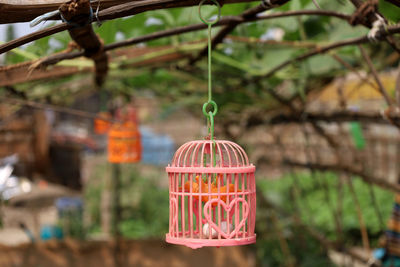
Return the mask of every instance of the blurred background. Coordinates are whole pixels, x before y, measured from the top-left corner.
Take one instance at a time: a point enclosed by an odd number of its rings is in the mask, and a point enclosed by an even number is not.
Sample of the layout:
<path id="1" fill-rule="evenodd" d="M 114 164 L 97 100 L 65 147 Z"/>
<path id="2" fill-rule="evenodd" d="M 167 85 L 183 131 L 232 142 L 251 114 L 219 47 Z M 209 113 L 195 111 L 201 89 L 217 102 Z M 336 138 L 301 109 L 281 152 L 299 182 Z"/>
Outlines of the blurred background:
<path id="1" fill-rule="evenodd" d="M 213 96 L 219 107 L 215 120 L 215 138 L 234 141 L 243 147 L 256 167 L 257 197 L 256 245 L 235 247 L 191 249 L 165 243 L 169 220 L 168 180 L 165 170 L 177 148 L 188 141 L 202 139 L 207 135 L 207 123 L 201 108 L 207 97 L 206 28 L 160 38 L 138 38 L 199 23 L 197 1 L 192 1 L 187 7 L 161 8 L 109 20 L 99 18 L 103 25 L 87 25 L 50 35 L 0 54 L 0 266 L 203 266 L 381 266 L 399 266 L 400 233 L 395 196 L 399 192 L 400 154 L 399 118 L 400 67 L 399 38 L 395 35 L 370 42 L 367 36 L 374 21 L 369 18 L 371 14 L 379 14 L 386 19 L 385 27 L 398 27 L 400 8 L 397 1 L 378 1 L 362 6 L 363 1 L 331 0 L 275 1 L 273 10 L 259 9 L 248 18 L 242 16 L 243 12 L 259 8 L 261 1 L 228 1 L 222 8 L 222 19 L 243 18 L 241 23 L 226 22 L 222 28 L 231 28 L 216 45 L 213 54 Z M 27 18 L 11 15 L 15 4 L 0 1 L 5 13 L 0 26 L 0 45 L 30 33 L 48 29 L 61 22 L 51 19 L 30 29 L 28 19 L 58 8 L 61 3 L 27 3 Z M 118 120 L 129 121 L 140 138 L 141 160 L 135 163 L 112 164 L 108 160 L 108 131 Z M 203 17 L 216 17 L 216 7 L 203 6 Z M 78 30 L 98 45 L 94 55 L 88 42 L 77 35 Z M 112 1 L 102 1 L 99 9 L 106 12 Z M 221 26 L 212 29 L 212 36 L 221 35 Z M 117 44 L 118 49 L 109 48 L 109 44 Z M 122 40 L 132 40 L 128 47 Z M 92 4 L 94 11 L 98 4 L 95 0 Z"/>

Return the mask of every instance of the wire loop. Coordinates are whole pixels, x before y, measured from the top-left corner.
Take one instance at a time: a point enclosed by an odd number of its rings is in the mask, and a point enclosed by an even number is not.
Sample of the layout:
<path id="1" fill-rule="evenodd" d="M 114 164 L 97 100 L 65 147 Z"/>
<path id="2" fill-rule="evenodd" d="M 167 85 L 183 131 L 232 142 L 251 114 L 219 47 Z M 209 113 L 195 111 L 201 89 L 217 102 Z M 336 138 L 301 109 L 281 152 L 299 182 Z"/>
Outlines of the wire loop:
<path id="1" fill-rule="evenodd" d="M 200 20 L 204 23 L 208 25 L 213 25 L 217 23 L 220 19 L 221 15 L 221 7 L 217 0 L 202 0 L 199 5 L 199 14 Z M 216 19 L 212 21 L 211 21 L 204 19 L 201 13 L 201 8 L 204 4 L 206 2 L 211 2 L 215 5 L 217 6 L 218 10 L 218 14 Z"/>
<path id="2" fill-rule="evenodd" d="M 203 106 L 202 110 L 204 115 L 209 118 L 210 114 L 209 116 L 210 112 L 211 112 L 212 116 L 215 116 L 218 110 L 218 107 L 215 101 L 211 100 L 212 101 L 209 101 L 203 104 Z M 213 110 L 212 112 L 211 110 L 207 112 L 207 108 L 210 104 L 213 108 Z"/>

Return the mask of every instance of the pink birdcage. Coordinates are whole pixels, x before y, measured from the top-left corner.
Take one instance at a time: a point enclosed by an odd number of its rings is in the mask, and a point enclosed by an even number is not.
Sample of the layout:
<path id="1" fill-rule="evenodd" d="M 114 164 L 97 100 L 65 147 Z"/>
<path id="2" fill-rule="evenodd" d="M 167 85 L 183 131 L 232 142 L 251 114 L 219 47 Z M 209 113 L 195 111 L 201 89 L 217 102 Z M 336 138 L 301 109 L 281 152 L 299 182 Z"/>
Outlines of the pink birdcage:
<path id="1" fill-rule="evenodd" d="M 250 244 L 256 242 L 255 225 L 256 205 L 255 166 L 249 163 L 247 155 L 239 145 L 229 141 L 215 140 L 200 140 L 186 143 L 179 148 L 175 154 L 171 163 L 166 169 L 169 179 L 169 195 L 170 199 L 169 220 L 169 231 L 166 235 L 166 241 L 170 243 L 184 245 L 194 249 L 206 246 L 229 246 Z"/>

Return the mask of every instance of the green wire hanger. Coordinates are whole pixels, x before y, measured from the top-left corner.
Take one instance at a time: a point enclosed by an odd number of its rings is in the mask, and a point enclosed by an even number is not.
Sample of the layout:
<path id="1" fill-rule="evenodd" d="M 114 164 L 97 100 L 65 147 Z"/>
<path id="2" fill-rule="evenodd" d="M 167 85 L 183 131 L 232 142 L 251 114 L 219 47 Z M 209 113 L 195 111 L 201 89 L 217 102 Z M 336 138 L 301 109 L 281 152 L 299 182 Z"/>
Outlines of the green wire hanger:
<path id="1" fill-rule="evenodd" d="M 208 102 L 204 103 L 202 108 L 203 114 L 207 117 L 208 131 L 210 135 L 210 139 L 212 142 L 213 166 L 216 166 L 215 144 L 214 137 L 214 117 L 218 111 L 218 107 L 215 101 L 212 100 L 212 68 L 211 70 L 212 57 L 211 30 L 213 25 L 217 23 L 220 19 L 221 15 L 221 7 L 219 3 L 215 0 L 202 0 L 199 4 L 199 17 L 202 22 L 208 26 Z M 204 19 L 201 13 L 201 8 L 205 2 L 211 2 L 218 7 L 218 15 L 215 20 L 211 21 Z M 209 105 L 212 107 L 212 110 L 206 112 Z"/>

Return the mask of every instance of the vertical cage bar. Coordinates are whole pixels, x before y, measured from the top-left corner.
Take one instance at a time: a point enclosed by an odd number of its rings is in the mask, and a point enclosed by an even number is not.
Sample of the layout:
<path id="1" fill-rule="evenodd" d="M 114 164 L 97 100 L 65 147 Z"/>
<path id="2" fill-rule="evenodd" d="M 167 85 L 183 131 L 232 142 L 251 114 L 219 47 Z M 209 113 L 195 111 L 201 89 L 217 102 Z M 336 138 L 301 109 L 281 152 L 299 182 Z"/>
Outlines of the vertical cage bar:
<path id="1" fill-rule="evenodd" d="M 244 201 L 246 201 L 245 196 L 245 191 L 244 178 L 245 174 L 243 173 L 239 176 L 241 176 L 242 183 L 242 187 L 240 188 L 242 188 L 241 197 Z M 243 236 L 244 238 L 246 235 L 246 223 L 243 226 L 243 232 L 242 230 Z M 244 206 L 242 203 L 242 220 L 244 217 L 245 212 L 244 210 Z M 247 222 L 248 218 L 246 218 L 246 222 Z"/>
<path id="2" fill-rule="evenodd" d="M 237 201 L 233 204 L 235 205 L 234 209 L 235 219 L 235 229 L 239 223 L 239 216 L 238 203 Z M 235 186 L 234 184 L 235 190 L 235 200 L 239 199 L 238 198 L 238 182 L 239 177 L 237 173 L 235 173 Z M 239 230 L 238 228 L 235 234 L 236 238 L 238 238 L 238 230 Z"/>
<path id="3" fill-rule="evenodd" d="M 180 174 L 181 180 L 181 189 L 182 187 L 181 196 L 181 221 L 182 237 L 185 238 L 185 203 L 184 188 L 185 174 L 183 173 Z"/>
<path id="4" fill-rule="evenodd" d="M 174 182 L 175 180 L 175 191 L 177 207 L 176 208 L 176 214 L 177 212 L 176 219 L 177 219 L 175 225 L 176 225 L 176 229 L 175 236 L 178 237 L 179 237 L 179 193 L 178 195 L 179 189 L 179 173 L 175 173 Z"/>
<path id="5" fill-rule="evenodd" d="M 189 212 L 188 210 L 189 222 L 189 226 L 188 226 L 190 230 L 190 238 L 193 238 L 193 227 L 194 229 L 193 222 L 193 174 L 191 173 L 188 178 L 190 186 L 190 195 L 188 201 L 188 206 Z"/>
<path id="6" fill-rule="evenodd" d="M 248 192 L 247 196 L 247 200 L 249 204 L 249 208 L 253 207 L 252 206 L 252 199 L 251 201 L 252 194 L 251 196 L 252 192 L 250 181 L 250 173 L 248 173 L 246 174 L 247 182 L 247 186 L 246 191 Z M 253 217 L 252 210 L 250 210 L 249 216 L 247 220 L 247 236 L 250 236 L 250 232 L 252 217 Z"/>
<path id="7" fill-rule="evenodd" d="M 203 238 L 203 221 L 202 223 L 203 215 L 202 198 L 202 188 L 201 184 L 202 178 L 200 173 L 198 174 L 199 178 L 198 180 L 199 188 L 198 206 L 198 212 L 199 230 L 200 238 Z M 204 145 L 201 151 L 204 152 Z M 201 153 L 202 157 L 203 159 L 203 153 Z"/>
<path id="8" fill-rule="evenodd" d="M 169 210 L 171 215 L 172 208 L 171 205 L 171 201 L 173 197 L 172 182 L 172 174 L 170 173 L 168 174 L 169 182 Z M 169 234 L 172 235 L 173 235 L 173 216 L 170 215 L 169 217 Z"/>

